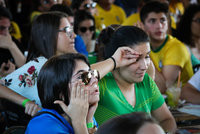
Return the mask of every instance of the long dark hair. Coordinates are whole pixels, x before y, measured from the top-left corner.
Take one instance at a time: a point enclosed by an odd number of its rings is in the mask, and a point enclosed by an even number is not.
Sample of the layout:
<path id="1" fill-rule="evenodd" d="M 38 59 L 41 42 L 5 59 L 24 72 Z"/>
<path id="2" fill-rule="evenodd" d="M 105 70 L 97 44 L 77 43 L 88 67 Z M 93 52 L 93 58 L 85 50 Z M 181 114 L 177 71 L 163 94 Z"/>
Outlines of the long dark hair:
<path id="1" fill-rule="evenodd" d="M 50 13 L 45 13 L 38 16 L 37 17 L 34 21 L 32 25 L 30 42 L 30 46 L 28 55 L 27 60 L 27 62 L 31 60 L 40 56 L 43 56 L 48 59 L 54 55 L 55 55 L 57 48 L 57 43 L 58 31 L 61 21 L 62 18 L 67 17 L 67 15 L 63 13 L 59 12 L 48 12 Z"/>
<path id="2" fill-rule="evenodd" d="M 56 100 L 64 100 L 65 105 L 69 105 L 69 99 L 70 89 L 69 85 L 73 74 L 73 72 L 76 66 L 76 60 L 80 60 L 84 62 L 90 67 L 89 63 L 86 58 L 86 57 L 80 54 L 76 53 L 69 53 L 62 55 L 58 56 L 54 56 L 51 58 L 45 63 L 40 71 L 37 81 L 38 93 L 43 108 L 52 109 L 53 109 L 60 113 L 64 113 L 63 112 L 59 106 L 54 104 L 55 99 Z"/>
<path id="3" fill-rule="evenodd" d="M 200 5 L 198 4 L 191 4 L 193 5 L 189 5 L 189 6 L 185 11 L 182 17 L 181 18 L 179 23 L 177 29 L 176 37 L 181 41 L 188 45 L 193 46 L 194 46 L 193 41 L 192 43 L 192 38 L 191 27 L 193 19 L 196 13 L 200 12 Z"/>
<path id="4" fill-rule="evenodd" d="M 105 58 L 108 58 L 112 56 L 116 50 L 120 47 L 127 46 L 132 47 L 136 45 L 140 45 L 140 43 L 150 42 L 148 35 L 141 29 L 137 27 L 133 26 L 121 26 L 116 30 L 112 36 L 110 41 L 108 45 L 105 46 Z"/>

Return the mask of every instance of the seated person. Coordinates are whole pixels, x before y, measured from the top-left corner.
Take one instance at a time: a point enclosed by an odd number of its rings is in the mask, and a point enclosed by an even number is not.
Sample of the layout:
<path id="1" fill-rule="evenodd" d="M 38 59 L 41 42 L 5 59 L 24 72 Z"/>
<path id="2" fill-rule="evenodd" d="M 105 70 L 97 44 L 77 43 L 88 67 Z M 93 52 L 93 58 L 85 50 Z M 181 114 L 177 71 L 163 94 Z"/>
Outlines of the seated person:
<path id="1" fill-rule="evenodd" d="M 196 71 L 194 68 L 199 65 L 200 65 L 200 50 L 199 52 L 200 44 L 200 24 L 200 5 L 198 4 L 192 4 L 188 6 L 188 7 L 185 11 L 179 22 L 177 27 L 176 34 L 175 36 L 187 46 L 190 52 L 192 64 L 194 72 Z"/>
<path id="2" fill-rule="evenodd" d="M 118 116 L 111 119 L 104 123 L 99 127 L 97 133 L 95 134 L 124 134 L 122 133 L 129 134 L 165 134 L 162 128 L 157 124 L 155 120 L 145 114 L 141 112 L 134 112 L 136 113 L 132 113 Z"/>
<path id="3" fill-rule="evenodd" d="M 189 102 L 196 104 L 200 104 L 200 70 L 198 70 L 193 76 L 185 85 L 186 86 L 182 87 L 181 94 L 181 99 L 184 99 Z"/>
<path id="4" fill-rule="evenodd" d="M 105 51 L 106 57 L 111 57 L 114 52 L 115 52 L 117 48 L 125 46 L 130 48 L 135 51 L 134 56 L 135 62 L 129 65 L 115 69 L 110 73 L 107 74 L 104 78 L 100 80 L 99 84 L 100 88 L 100 99 L 98 107 L 95 114 L 95 118 L 100 125 L 107 120 L 115 116 L 135 112 L 145 112 L 154 117 L 159 123 L 163 128 L 166 131 L 174 132 L 176 128 L 176 124 L 174 119 L 167 107 L 161 94 L 158 88 L 153 80 L 149 76 L 146 72 L 150 63 L 150 45 L 148 35 L 141 29 L 134 26 L 123 26 L 118 28 L 115 32 L 111 38 L 110 44 L 105 46 L 106 47 Z M 129 51 L 124 52 L 129 54 Z"/>
<path id="5" fill-rule="evenodd" d="M 121 24 L 125 21 L 126 17 L 125 11 L 120 7 L 116 5 L 115 5 L 113 0 L 98 0 L 97 3 L 96 10 L 97 8 L 97 14 L 95 14 L 95 21 L 97 29 L 102 30 L 102 27 L 103 29 L 105 25 L 106 27 L 113 24 Z"/>
<path id="6" fill-rule="evenodd" d="M 17 43 L 16 39 L 12 38 L 9 32 L 9 28 L 11 25 L 11 18 L 12 18 L 11 14 L 7 8 L 0 6 L 0 67 L 4 69 L 1 69 L 4 73 L 1 73 L 2 76 L 6 76 L 9 72 L 10 73 L 15 70 L 15 67 L 11 66 L 12 62 L 16 67 L 20 67 L 25 64 L 26 59 L 23 54 L 23 48 L 20 43 Z M 8 72 L 6 74 L 5 71 L 6 71 Z M 7 68 L 6 70 L 5 68 Z"/>
<path id="7" fill-rule="evenodd" d="M 71 8 L 68 7 L 68 6 L 61 4 L 57 4 L 53 5 L 50 9 L 50 11 L 58 11 L 66 13 L 68 16 L 67 18 L 69 22 L 71 25 L 72 26 L 74 26 L 74 15 L 71 9 Z M 75 47 L 76 51 L 82 54 L 83 54 L 88 57 L 88 53 L 86 49 L 86 47 L 83 40 L 81 36 L 77 35 L 76 34 L 75 41 Z"/>
<path id="8" fill-rule="evenodd" d="M 39 97 L 41 101 L 43 109 L 37 113 L 37 115 L 33 117 L 27 126 L 26 133 L 31 134 L 50 134 L 66 133 L 87 134 L 96 129 L 97 123 L 93 117 L 98 104 L 99 98 L 99 88 L 98 86 L 99 74 L 97 70 L 91 70 L 89 63 L 84 55 L 78 54 L 68 54 L 57 56 L 52 57 L 45 63 L 40 72 L 38 78 L 38 85 L 37 83 Z"/>
<path id="9" fill-rule="evenodd" d="M 178 79 L 179 73 L 181 71 L 181 75 L 180 80 L 183 86 L 187 83 L 187 81 L 192 77 L 193 73 L 193 71 L 189 52 L 185 45 L 181 42 L 172 36 L 168 34 L 167 35 L 168 25 L 168 18 L 167 20 L 168 12 L 168 4 L 157 1 L 153 1 L 148 3 L 143 6 L 140 12 L 140 18 L 144 26 L 144 30 L 148 33 L 150 40 L 151 50 L 150 57 L 154 64 L 156 69 L 155 80 L 156 83 L 162 93 L 165 93 L 167 89 L 168 88 L 175 85 Z"/>

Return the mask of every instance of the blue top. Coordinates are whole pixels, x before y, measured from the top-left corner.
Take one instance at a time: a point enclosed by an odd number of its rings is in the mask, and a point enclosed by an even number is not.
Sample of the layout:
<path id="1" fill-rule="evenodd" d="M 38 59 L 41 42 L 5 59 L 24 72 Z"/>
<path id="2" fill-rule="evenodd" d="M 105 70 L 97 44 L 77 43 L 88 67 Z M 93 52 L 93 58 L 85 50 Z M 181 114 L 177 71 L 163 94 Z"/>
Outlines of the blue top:
<path id="1" fill-rule="evenodd" d="M 84 42 L 82 38 L 80 37 L 82 36 L 77 35 L 75 39 L 75 47 L 76 51 L 86 56 L 87 57 L 88 57 L 88 53 Z"/>
<path id="2" fill-rule="evenodd" d="M 38 112 L 46 111 L 55 114 L 58 118 L 59 116 L 60 120 L 59 121 L 56 117 L 50 114 L 46 113 L 39 115 L 30 120 L 30 121 L 27 127 L 25 134 L 74 134 L 74 131 L 72 127 L 67 121 L 64 117 L 62 117 L 59 113 L 54 110 L 50 109 L 42 109 L 42 110 Z M 97 125 L 97 123 L 95 119 L 93 118 L 94 125 L 98 126 Z M 60 121 L 61 120 L 62 120 L 62 122 Z"/>

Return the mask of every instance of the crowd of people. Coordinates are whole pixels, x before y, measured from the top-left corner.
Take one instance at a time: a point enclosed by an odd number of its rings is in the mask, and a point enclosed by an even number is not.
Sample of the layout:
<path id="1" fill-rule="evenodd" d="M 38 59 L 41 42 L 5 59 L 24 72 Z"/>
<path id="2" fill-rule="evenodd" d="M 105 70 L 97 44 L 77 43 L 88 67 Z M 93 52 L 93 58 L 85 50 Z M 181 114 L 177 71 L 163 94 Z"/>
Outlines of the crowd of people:
<path id="1" fill-rule="evenodd" d="M 111 134 L 130 133 L 139 134 L 150 133 L 154 134 L 175 133 L 177 130 L 176 122 L 163 96 L 167 92 L 169 88 L 175 86 L 181 88 L 180 99 L 185 100 L 190 103 L 200 104 L 200 5 L 199 1 L 190 2 L 174 0 L 169 1 L 147 0 L 135 1 L 121 0 L 31 0 L 29 10 L 24 8 L 28 4 L 23 0 L 14 4 L 17 9 L 18 15 L 22 15 L 27 22 L 23 23 L 19 20 L 12 16 L 14 6 L 9 0 L 0 0 L 0 119 L 0 132 L 8 131 L 11 126 L 24 126 L 24 133 L 54 133 L 91 134 L 95 133 L 100 134 Z"/>

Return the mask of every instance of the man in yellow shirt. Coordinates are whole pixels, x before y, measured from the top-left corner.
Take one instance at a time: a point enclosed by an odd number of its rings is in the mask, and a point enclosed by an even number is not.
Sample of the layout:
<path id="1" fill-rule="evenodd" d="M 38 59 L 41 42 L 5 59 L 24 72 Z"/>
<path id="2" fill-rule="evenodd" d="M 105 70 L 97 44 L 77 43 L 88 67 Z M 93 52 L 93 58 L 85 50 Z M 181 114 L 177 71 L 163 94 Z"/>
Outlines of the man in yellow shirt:
<path id="1" fill-rule="evenodd" d="M 102 24 L 103 25 L 108 26 L 112 24 L 122 24 L 126 18 L 126 15 L 123 9 L 120 7 L 113 4 L 114 2 L 114 0 L 98 0 L 98 3 L 96 7 L 97 11 L 97 14 L 94 16 L 96 21 L 96 25 L 98 29 L 102 29 L 100 28 Z"/>
<path id="2" fill-rule="evenodd" d="M 140 18 L 144 26 L 145 31 L 147 32 L 151 40 L 151 52 L 150 56 L 155 66 L 156 70 L 155 81 L 162 93 L 164 93 L 168 87 L 172 86 L 176 83 L 178 76 L 180 70 L 181 72 L 181 79 L 180 79 L 183 85 L 188 81 L 193 74 L 192 65 L 190 59 L 190 55 L 185 45 L 175 38 L 169 35 L 167 35 L 168 25 L 167 16 L 168 10 L 168 6 L 166 3 L 162 3 L 157 1 L 153 1 L 144 5 L 140 12 Z"/>

